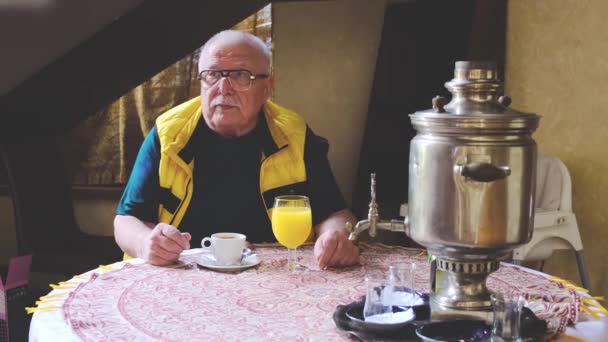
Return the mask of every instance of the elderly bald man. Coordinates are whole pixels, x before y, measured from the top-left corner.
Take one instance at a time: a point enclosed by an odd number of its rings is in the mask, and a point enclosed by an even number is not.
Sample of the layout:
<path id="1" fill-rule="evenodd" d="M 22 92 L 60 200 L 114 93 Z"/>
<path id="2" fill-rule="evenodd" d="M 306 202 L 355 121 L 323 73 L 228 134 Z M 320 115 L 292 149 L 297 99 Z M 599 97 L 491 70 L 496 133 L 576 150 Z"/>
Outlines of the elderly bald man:
<path id="1" fill-rule="evenodd" d="M 126 254 L 142 258 L 155 265 L 167 265 L 175 262 L 182 251 L 191 247 L 191 241 L 201 241 L 202 237 L 221 231 L 245 233 L 251 243 L 276 242 L 268 213 L 276 196 L 288 194 L 307 195 L 311 201 L 315 238 L 314 252 L 321 268 L 352 265 L 358 261 L 359 249 L 347 239 L 346 222 L 355 222 L 355 217 L 348 208 L 336 184 L 327 159 L 328 144 L 326 140 L 314 134 L 299 115 L 270 101 L 273 85 L 270 64 L 270 50 L 260 39 L 252 35 L 236 31 L 223 31 L 212 37 L 202 48 L 198 66 L 201 83 L 201 95 L 160 115 L 142 144 L 129 180 L 117 209 L 114 224 L 116 241 Z"/>

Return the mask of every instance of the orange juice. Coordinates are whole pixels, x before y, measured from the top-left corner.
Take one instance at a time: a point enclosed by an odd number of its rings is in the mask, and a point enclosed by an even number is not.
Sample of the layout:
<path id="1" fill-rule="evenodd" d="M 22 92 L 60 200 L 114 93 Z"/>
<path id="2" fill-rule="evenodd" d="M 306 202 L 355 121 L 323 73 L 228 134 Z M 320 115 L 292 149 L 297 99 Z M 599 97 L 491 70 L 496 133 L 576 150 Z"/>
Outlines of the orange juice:
<path id="1" fill-rule="evenodd" d="M 273 232 L 279 243 L 290 249 L 296 248 L 305 242 L 310 233 L 312 225 L 311 209 L 307 207 L 275 207 L 272 211 L 272 226 Z"/>

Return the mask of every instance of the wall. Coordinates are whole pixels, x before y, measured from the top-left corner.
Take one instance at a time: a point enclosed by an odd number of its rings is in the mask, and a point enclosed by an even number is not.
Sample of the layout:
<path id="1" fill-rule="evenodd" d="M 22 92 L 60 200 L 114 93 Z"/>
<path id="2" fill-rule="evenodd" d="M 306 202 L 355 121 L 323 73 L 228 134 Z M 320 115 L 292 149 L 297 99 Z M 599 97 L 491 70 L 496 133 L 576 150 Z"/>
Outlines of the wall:
<path id="1" fill-rule="evenodd" d="M 558 157 L 564 161 L 571 173 L 573 184 L 573 204 L 582 236 L 586 259 L 592 283 L 592 293 L 599 295 L 608 295 L 608 251 L 608 213 L 605 206 L 608 201 L 608 96 L 608 31 L 605 27 L 605 15 L 608 11 L 608 1 L 602 0 L 573 1 L 567 0 L 537 1 L 510 0 L 508 10 L 506 93 L 512 96 L 514 108 L 537 113 L 543 116 L 540 126 L 535 136 L 541 152 Z M 571 251 L 558 252 L 545 265 L 546 272 L 577 281 L 578 276 L 574 255 Z"/>
<path id="2" fill-rule="evenodd" d="M 349 0 L 276 3 L 274 6 L 273 30 L 274 34 L 275 101 L 296 111 L 304 116 L 313 130 L 330 141 L 329 159 L 338 183 L 346 200 L 350 203 L 353 191 L 374 72 L 386 5 L 385 1 Z"/>
<path id="3" fill-rule="evenodd" d="M 0 1 L 0 39 L 2 51 L 0 55 L 0 94 L 6 93 L 21 82 L 95 33 L 102 27 L 110 23 L 117 17 L 143 2 L 143 0 L 130 0 L 114 1 L 110 4 L 102 1 L 58 0 L 15 0 L 13 1 Z"/>

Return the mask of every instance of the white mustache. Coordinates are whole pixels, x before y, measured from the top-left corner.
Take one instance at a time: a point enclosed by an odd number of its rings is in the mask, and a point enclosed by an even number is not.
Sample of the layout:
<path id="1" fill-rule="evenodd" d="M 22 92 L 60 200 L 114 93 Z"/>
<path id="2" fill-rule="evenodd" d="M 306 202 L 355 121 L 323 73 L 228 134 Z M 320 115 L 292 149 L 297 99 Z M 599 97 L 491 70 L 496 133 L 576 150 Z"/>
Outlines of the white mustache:
<path id="1" fill-rule="evenodd" d="M 238 99 L 232 97 L 228 97 L 221 95 L 219 95 L 213 99 L 210 104 L 210 107 L 214 107 L 220 105 L 224 105 L 236 107 L 240 109 L 241 105 Z"/>

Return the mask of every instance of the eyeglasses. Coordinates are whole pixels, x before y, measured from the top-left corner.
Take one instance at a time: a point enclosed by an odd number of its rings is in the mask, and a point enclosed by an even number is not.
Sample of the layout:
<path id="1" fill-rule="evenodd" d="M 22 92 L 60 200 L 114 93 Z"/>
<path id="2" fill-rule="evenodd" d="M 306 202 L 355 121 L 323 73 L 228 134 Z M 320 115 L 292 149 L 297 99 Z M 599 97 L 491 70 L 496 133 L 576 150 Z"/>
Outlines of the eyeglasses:
<path id="1" fill-rule="evenodd" d="M 237 69 L 233 70 L 202 70 L 198 76 L 198 79 L 202 81 L 204 86 L 211 87 L 217 83 L 222 78 L 227 77 L 233 89 L 239 91 L 244 91 L 249 89 L 253 81 L 259 79 L 264 79 L 270 76 L 267 74 L 253 74 L 249 70 L 241 69 Z"/>

